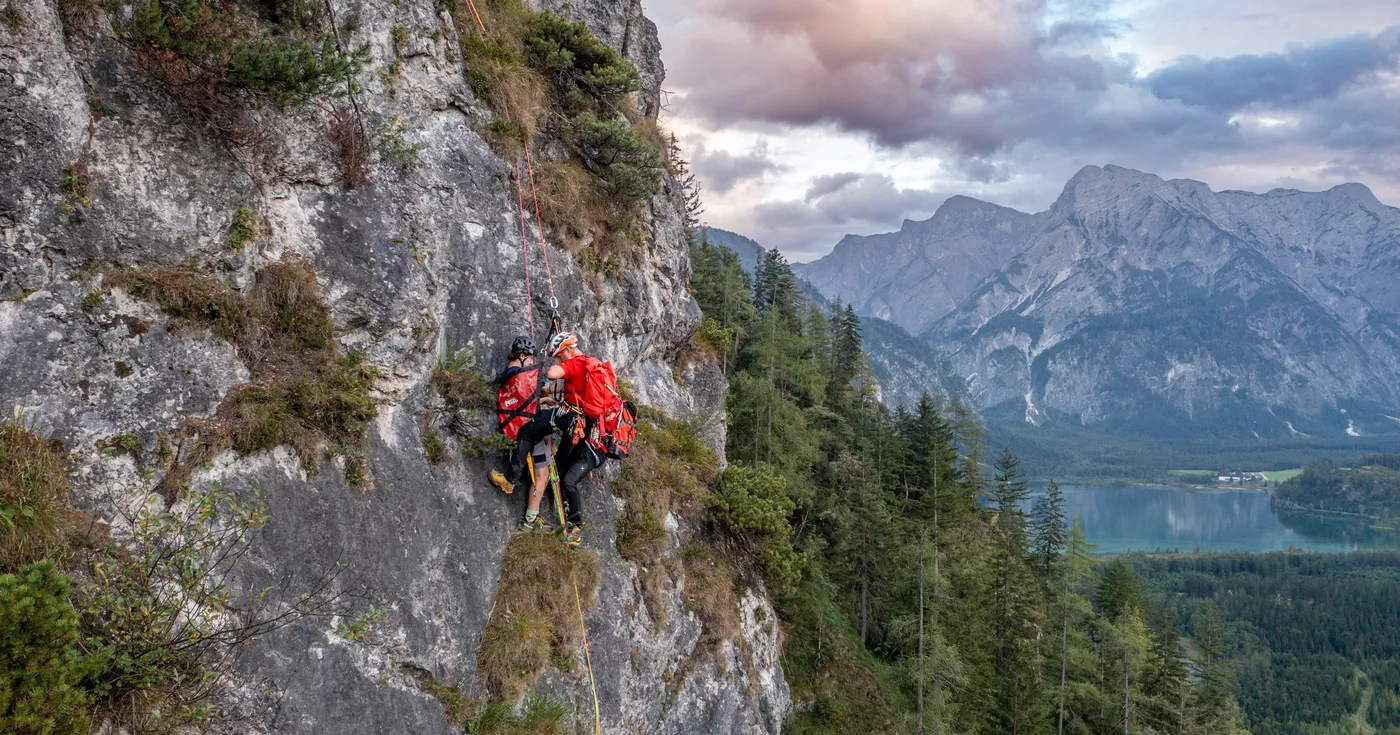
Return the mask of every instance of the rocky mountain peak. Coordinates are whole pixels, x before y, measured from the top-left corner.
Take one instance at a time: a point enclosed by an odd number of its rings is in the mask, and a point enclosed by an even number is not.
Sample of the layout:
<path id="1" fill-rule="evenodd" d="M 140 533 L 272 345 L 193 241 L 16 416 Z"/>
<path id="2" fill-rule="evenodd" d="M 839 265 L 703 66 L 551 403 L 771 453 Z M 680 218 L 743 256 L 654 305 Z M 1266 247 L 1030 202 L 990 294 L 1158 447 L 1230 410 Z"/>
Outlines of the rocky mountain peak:
<path id="1" fill-rule="evenodd" d="M 1086 225 L 1097 224 L 1120 227 L 1126 221 L 1122 218 L 1141 214 L 1154 207 L 1164 206 L 1207 216 L 1217 207 L 1211 204 L 1212 195 L 1208 186 L 1200 182 L 1185 180 L 1168 181 L 1156 175 L 1112 165 L 1102 167 L 1086 166 L 1072 177 L 1050 210 L 1052 216 L 1073 219 Z"/>
<path id="2" fill-rule="evenodd" d="M 886 318 L 927 339 L 967 385 L 974 399 L 997 420 L 1119 429 L 1150 434 L 1203 432 L 1241 436 L 1354 436 L 1397 431 L 1400 402 L 1400 289 L 1400 209 L 1384 206 L 1364 184 L 1345 184 L 1320 193 L 1277 189 L 1266 194 L 1212 190 L 1209 184 L 1108 165 L 1083 167 L 1070 179 L 1049 211 L 1032 216 L 966 197 L 952 197 L 927 221 L 907 223 L 897 234 L 847 238 L 835 252 L 799 271 L 824 293 L 852 302 L 862 315 Z"/>
<path id="3" fill-rule="evenodd" d="M 866 236 L 847 235 L 826 257 L 794 267 L 796 274 L 812 282 L 826 296 L 853 304 L 861 314 L 887 319 L 912 332 L 921 332 L 965 298 L 983 277 L 1023 245 L 1028 234 L 1040 223 L 1038 217 L 966 196 L 954 196 L 943 203 L 931 218 L 921 221 L 906 221 L 898 232 Z"/>
<path id="4" fill-rule="evenodd" d="M 1371 211 L 1377 210 L 1392 209 L 1382 204 L 1376 197 L 1370 188 L 1363 184 L 1357 183 L 1345 183 L 1330 189 L 1327 193 L 1332 201 L 1344 200 Z"/>

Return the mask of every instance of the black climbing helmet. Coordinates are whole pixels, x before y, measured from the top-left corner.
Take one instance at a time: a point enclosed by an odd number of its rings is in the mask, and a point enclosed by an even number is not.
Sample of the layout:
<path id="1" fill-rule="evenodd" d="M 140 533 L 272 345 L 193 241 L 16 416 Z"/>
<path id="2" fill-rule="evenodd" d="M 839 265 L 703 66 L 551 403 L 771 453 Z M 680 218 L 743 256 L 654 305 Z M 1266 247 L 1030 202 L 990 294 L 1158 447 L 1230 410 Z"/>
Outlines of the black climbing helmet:
<path id="1" fill-rule="evenodd" d="M 523 354 L 535 355 L 536 350 L 536 346 L 534 342 L 530 337 L 524 336 L 517 336 L 511 344 L 511 353 L 512 357 Z"/>

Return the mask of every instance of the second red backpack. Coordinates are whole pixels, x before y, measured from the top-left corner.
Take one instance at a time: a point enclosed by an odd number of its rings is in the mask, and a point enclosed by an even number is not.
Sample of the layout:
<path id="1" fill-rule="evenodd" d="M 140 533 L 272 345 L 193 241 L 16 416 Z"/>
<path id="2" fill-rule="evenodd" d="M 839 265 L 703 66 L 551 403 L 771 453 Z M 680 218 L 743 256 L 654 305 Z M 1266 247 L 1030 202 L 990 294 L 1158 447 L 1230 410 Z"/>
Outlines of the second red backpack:
<path id="1" fill-rule="evenodd" d="M 591 356 L 585 355 L 576 359 L 584 360 L 584 388 L 582 393 L 568 397 L 587 417 L 600 420 L 613 418 L 621 402 L 612 365 Z"/>
<path id="2" fill-rule="evenodd" d="M 528 368 L 513 368 L 507 372 L 505 380 L 500 390 L 498 400 L 498 424 L 502 432 L 511 440 L 517 440 L 519 430 L 532 420 L 538 409 L 538 401 L 541 387 L 538 380 L 539 370 L 536 366 Z"/>

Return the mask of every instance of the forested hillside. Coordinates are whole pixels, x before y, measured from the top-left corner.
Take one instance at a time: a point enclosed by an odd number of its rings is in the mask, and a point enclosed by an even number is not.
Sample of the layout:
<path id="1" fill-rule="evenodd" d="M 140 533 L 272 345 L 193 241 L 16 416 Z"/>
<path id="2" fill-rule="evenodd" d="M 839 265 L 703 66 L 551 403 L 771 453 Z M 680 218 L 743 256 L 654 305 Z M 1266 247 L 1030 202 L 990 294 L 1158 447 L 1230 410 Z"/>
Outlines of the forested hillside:
<path id="1" fill-rule="evenodd" d="M 1278 501 L 1290 507 L 1312 510 L 1360 515 L 1387 522 L 1400 520 L 1400 455 L 1371 454 L 1358 460 L 1350 467 L 1340 467 L 1330 462 L 1319 463 L 1281 485 L 1276 496 Z"/>
<path id="2" fill-rule="evenodd" d="M 1287 735 L 1306 733 L 1400 732 L 1400 572 L 1400 554 L 1389 552 L 1336 555 L 1284 553 L 1148 556 L 1137 554 L 1126 556 L 1129 566 L 1138 572 L 1150 594 L 1169 602 L 1169 614 L 1189 624 L 1200 638 L 1204 629 L 1218 627 L 1225 672 L 1234 678 L 1246 726 L 1255 735 Z"/>
<path id="3" fill-rule="evenodd" d="M 1053 733 L 1233 732 L 1238 712 L 1222 662 L 1222 631 L 1211 617 L 1193 622 L 1193 641 L 1143 596 L 1130 568 L 1118 561 L 1102 569 L 1078 528 L 1067 528 L 1057 488 L 1027 511 L 1029 491 L 1013 454 L 984 447 L 982 428 L 966 405 L 927 397 L 911 410 L 888 410 L 875 400 L 857 318 L 847 308 L 829 314 L 804 300 L 786 261 L 776 250 L 765 253 L 751 279 L 732 250 L 701 243 L 692 247 L 694 295 L 706 314 L 700 338 L 720 356 L 729 381 L 728 470 L 719 478 L 710 516 L 737 536 L 744 556 L 762 571 L 777 600 L 786 640 L 783 659 L 796 711 L 786 731 L 797 733 Z"/>

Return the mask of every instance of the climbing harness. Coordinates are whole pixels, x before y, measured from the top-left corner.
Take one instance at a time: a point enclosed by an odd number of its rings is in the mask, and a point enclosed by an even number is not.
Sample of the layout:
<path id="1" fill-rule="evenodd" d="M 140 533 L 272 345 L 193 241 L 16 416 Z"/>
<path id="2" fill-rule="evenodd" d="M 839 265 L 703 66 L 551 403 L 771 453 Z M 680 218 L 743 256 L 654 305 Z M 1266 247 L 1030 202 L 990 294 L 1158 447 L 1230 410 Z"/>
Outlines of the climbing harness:
<path id="1" fill-rule="evenodd" d="M 543 256 L 550 299 L 551 336 L 559 331 L 558 302 L 553 284 L 548 255 L 548 249 L 541 217 L 528 141 L 523 144 L 526 173 L 529 179 L 538 230 L 540 248 Z M 519 160 L 518 156 L 513 165 L 521 233 L 522 261 L 524 266 L 527 310 L 531 339 L 535 340 L 534 307 L 529 268 L 529 247 L 525 216 L 525 207 Z M 585 661 L 588 671 L 595 718 L 595 735 L 601 735 L 601 712 L 596 687 L 596 680 L 591 662 L 591 653 L 587 638 L 586 624 L 577 583 L 571 572 L 585 655 Z M 556 508 L 560 518 L 560 532 L 565 532 L 567 524 L 564 514 L 557 468 L 552 456 L 549 468 Z M 468 5 L 484 39 L 488 33 L 473 0 L 468 0 Z M 507 121 L 511 121 L 511 115 L 507 105 L 502 104 L 503 112 Z M 529 462 L 532 481 L 534 476 L 533 462 Z"/>

